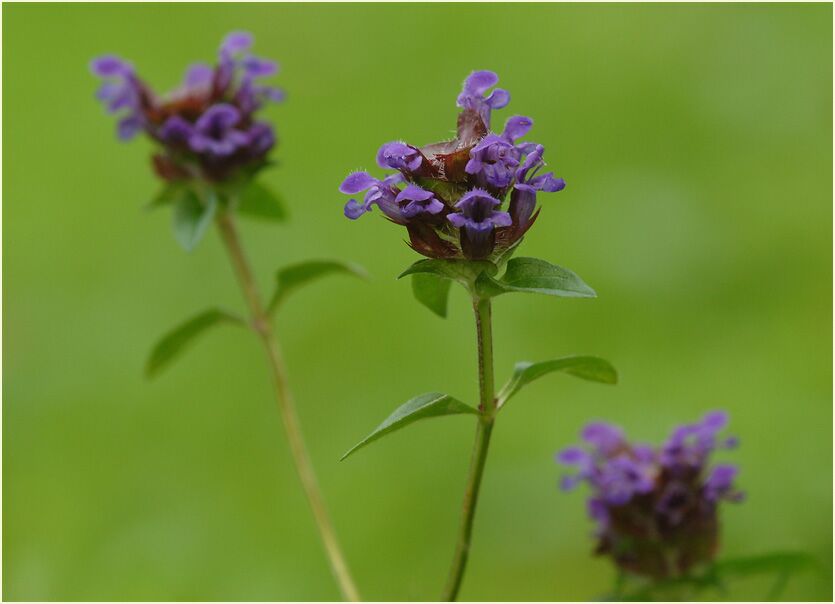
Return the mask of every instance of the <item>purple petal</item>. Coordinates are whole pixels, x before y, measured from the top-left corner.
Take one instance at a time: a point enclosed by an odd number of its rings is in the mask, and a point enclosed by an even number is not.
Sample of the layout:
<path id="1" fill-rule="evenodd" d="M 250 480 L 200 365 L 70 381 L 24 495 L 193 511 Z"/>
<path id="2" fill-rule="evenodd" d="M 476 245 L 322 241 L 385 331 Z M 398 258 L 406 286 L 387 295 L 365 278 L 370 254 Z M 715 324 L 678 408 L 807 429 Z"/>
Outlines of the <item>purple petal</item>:
<path id="1" fill-rule="evenodd" d="M 464 83 L 464 91 L 472 95 L 481 96 L 487 90 L 493 86 L 498 82 L 498 75 L 492 71 L 482 70 L 472 72 L 466 79 Z"/>
<path id="2" fill-rule="evenodd" d="M 251 33 L 243 31 L 236 31 L 228 34 L 222 42 L 220 50 L 222 55 L 232 55 L 249 50 L 253 43 L 253 37 Z"/>
<path id="3" fill-rule="evenodd" d="M 566 184 L 563 178 L 555 178 L 553 173 L 547 173 L 535 177 L 529 181 L 529 184 L 538 190 L 546 192 L 557 192 L 562 190 L 565 188 Z"/>
<path id="4" fill-rule="evenodd" d="M 134 137 L 143 127 L 143 122 L 141 118 L 137 116 L 129 116 L 119 121 L 117 128 L 117 133 L 120 140 L 128 140 Z"/>
<path id="5" fill-rule="evenodd" d="M 482 170 L 483 163 L 477 159 L 473 158 L 468 161 L 465 167 L 465 172 L 469 174 L 475 174 Z"/>
<path id="6" fill-rule="evenodd" d="M 343 182 L 338 189 L 342 193 L 352 195 L 365 190 L 379 183 L 379 181 L 366 172 L 362 171 L 351 173 Z"/>
<path id="7" fill-rule="evenodd" d="M 260 96 L 269 101 L 278 103 L 284 101 L 286 97 L 286 94 L 284 90 L 276 87 L 266 86 L 258 87 L 257 91 Z"/>
<path id="8" fill-rule="evenodd" d="M 492 109 L 499 109 L 504 107 L 510 103 L 510 94 L 507 90 L 497 88 L 489 95 L 485 101 L 488 106 Z"/>
<path id="9" fill-rule="evenodd" d="M 511 226 L 512 220 L 510 214 L 506 212 L 495 212 L 490 216 L 489 221 L 496 227 L 502 227 Z"/>
<path id="10" fill-rule="evenodd" d="M 212 106 L 205 112 L 200 117 L 195 124 L 196 129 L 205 133 L 211 130 L 219 129 L 223 130 L 233 127 L 240 119 L 240 113 L 237 108 L 229 104 L 223 103 Z"/>
<path id="11" fill-rule="evenodd" d="M 197 63 L 190 66 L 187 70 L 184 79 L 184 85 L 188 88 L 192 88 L 201 87 L 207 85 L 212 81 L 214 73 L 213 69 L 208 65 L 201 63 Z"/>
<path id="12" fill-rule="evenodd" d="M 351 220 L 355 220 L 365 213 L 371 209 L 365 205 L 361 205 L 354 199 L 350 199 L 346 204 L 344 208 L 344 215 Z"/>
<path id="13" fill-rule="evenodd" d="M 533 123 L 530 118 L 523 116 L 513 116 L 506 121 L 503 136 L 509 140 L 513 141 L 526 135 L 532 127 Z"/>
<path id="14" fill-rule="evenodd" d="M 395 201 L 400 202 L 405 200 L 422 201 L 430 199 L 433 195 L 432 191 L 428 191 L 417 185 L 413 184 L 409 184 L 396 196 Z"/>
<path id="15" fill-rule="evenodd" d="M 582 478 L 576 475 L 566 475 L 560 478 L 560 489 L 564 491 L 569 491 L 575 488 L 582 480 Z"/>
<path id="16" fill-rule="evenodd" d="M 269 150 L 275 143 L 275 135 L 271 125 L 263 122 L 256 122 L 250 128 L 247 134 L 249 139 L 248 145 L 250 152 L 256 155 L 262 154 Z"/>
<path id="17" fill-rule="evenodd" d="M 589 454 L 584 449 L 577 447 L 567 447 L 559 452 L 556 457 L 558 462 L 569 465 L 575 465 L 583 463 L 589 459 Z"/>
<path id="18" fill-rule="evenodd" d="M 175 142 L 186 141 L 193 132 L 193 125 L 178 115 L 174 115 L 167 119 L 160 130 L 160 137 L 167 142 Z"/>
<path id="19" fill-rule="evenodd" d="M 702 426 L 707 429 L 713 432 L 718 432 L 727 425 L 729 418 L 727 413 L 723 411 L 712 411 L 705 415 L 702 421 Z"/>
<path id="20" fill-rule="evenodd" d="M 265 77 L 273 75 L 278 71 L 277 63 L 269 60 L 257 58 L 258 57 L 250 56 L 243 60 L 244 69 L 250 77 Z"/>
<path id="21" fill-rule="evenodd" d="M 96 75 L 100 77 L 115 77 L 128 75 L 132 73 L 132 66 L 127 62 L 113 55 L 107 55 L 96 58 L 90 64 L 91 71 Z"/>
<path id="22" fill-rule="evenodd" d="M 625 443 L 622 430 L 618 427 L 613 425 L 601 422 L 594 422 L 586 425 L 581 435 L 584 440 L 598 448 L 602 454 L 609 455 L 613 453 Z"/>
<path id="23" fill-rule="evenodd" d="M 729 464 L 721 464 L 714 467 L 705 483 L 705 497 L 710 501 L 715 501 L 727 493 L 732 488 L 732 484 L 739 471 L 737 466 Z"/>

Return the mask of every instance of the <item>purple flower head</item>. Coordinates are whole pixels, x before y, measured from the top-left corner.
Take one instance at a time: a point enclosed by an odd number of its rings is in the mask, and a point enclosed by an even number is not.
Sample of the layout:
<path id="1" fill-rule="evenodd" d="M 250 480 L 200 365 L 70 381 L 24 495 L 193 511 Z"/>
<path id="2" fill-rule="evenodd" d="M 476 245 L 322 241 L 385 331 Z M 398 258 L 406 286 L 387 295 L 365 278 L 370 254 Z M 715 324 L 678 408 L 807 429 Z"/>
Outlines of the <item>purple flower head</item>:
<path id="1" fill-rule="evenodd" d="M 376 159 L 379 168 L 399 171 L 407 188 L 395 187 L 392 191 L 394 207 L 386 192 L 386 216 L 408 228 L 410 247 L 430 258 L 488 260 L 505 259 L 536 219 L 536 196 L 538 191 L 557 191 L 564 187 L 564 182 L 550 174 L 538 175 L 537 171 L 544 165 L 542 145 L 519 141 L 532 129 L 533 121 L 527 116 L 512 116 L 507 120 L 501 133 L 489 132 L 491 111 L 506 106 L 510 95 L 502 89 L 493 89 L 499 79 L 492 71 L 477 71 L 469 75 L 458 98 L 459 112 L 456 139 L 420 146 L 398 141 L 386 143 L 380 147 Z M 370 205 L 354 201 L 348 203 L 346 216 L 354 218 L 367 211 Z"/>
<path id="2" fill-rule="evenodd" d="M 490 129 L 491 111 L 505 107 L 510 102 L 510 94 L 505 89 L 495 88 L 488 96 L 484 96 L 487 91 L 498 83 L 498 77 L 493 71 L 473 71 L 465 80 L 462 92 L 458 95 L 457 106 L 478 112 L 486 128 Z"/>
<path id="3" fill-rule="evenodd" d="M 251 52 L 254 37 L 246 32 L 233 32 L 225 37 L 221 45 L 217 64 L 194 63 L 187 68 L 180 86 L 168 94 L 157 96 L 140 80 L 131 64 L 111 55 L 100 57 L 91 63 L 91 72 L 104 80 L 96 95 L 110 112 L 119 114 L 118 131 L 120 138 L 128 139 L 142 130 L 162 148 L 153 156 L 154 166 L 159 176 L 166 180 L 198 178 L 217 182 L 227 180 L 242 172 L 251 175 L 265 160 L 276 139 L 272 126 L 256 120 L 256 113 L 266 102 L 282 100 L 283 92 L 276 88 L 262 84 L 261 79 L 276 74 L 277 66 L 274 62 L 254 56 Z"/>
<path id="4" fill-rule="evenodd" d="M 732 486 L 739 470 L 735 465 L 721 464 L 709 467 L 709 455 L 714 450 L 727 445 L 727 439 L 720 441 L 717 434 L 727 425 L 727 413 L 711 412 L 699 422 L 678 427 L 664 444 L 658 448 L 629 442 L 619 427 L 603 423 L 590 423 L 582 430 L 582 437 L 588 447 L 568 447 L 559 453 L 556 460 L 575 469 L 575 473 L 562 478 L 561 485 L 566 491 L 582 483 L 588 484 L 591 492 L 588 505 L 590 515 L 597 525 L 598 553 L 610 555 L 618 566 L 627 571 L 656 578 L 664 578 L 685 573 L 692 567 L 713 560 L 718 544 L 718 526 L 717 507 L 720 501 L 740 501 L 743 495 Z"/>

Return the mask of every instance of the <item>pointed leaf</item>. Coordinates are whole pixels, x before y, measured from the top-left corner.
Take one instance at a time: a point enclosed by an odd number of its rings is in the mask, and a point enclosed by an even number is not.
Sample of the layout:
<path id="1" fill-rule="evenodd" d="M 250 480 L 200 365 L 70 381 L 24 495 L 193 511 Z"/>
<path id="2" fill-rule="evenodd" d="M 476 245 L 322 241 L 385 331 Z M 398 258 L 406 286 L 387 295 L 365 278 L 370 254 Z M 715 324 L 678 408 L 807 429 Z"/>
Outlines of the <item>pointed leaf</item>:
<path id="1" fill-rule="evenodd" d="M 501 390 L 497 396 L 499 408 L 503 405 L 523 387 L 533 381 L 549 373 L 561 371 L 587 380 L 610 384 L 617 384 L 617 373 L 613 366 L 603 359 L 592 356 L 572 356 L 563 358 L 535 363 L 527 362 L 520 362 L 516 364 L 512 377 Z"/>
<path id="2" fill-rule="evenodd" d="M 209 309 L 183 323 L 165 335 L 154 347 L 147 361 L 145 371 L 146 377 L 151 378 L 175 359 L 191 344 L 194 339 L 211 327 L 224 322 L 238 324 L 245 324 L 243 319 L 222 309 Z"/>
<path id="3" fill-rule="evenodd" d="M 413 293 L 416 299 L 434 313 L 443 318 L 447 316 L 448 297 L 452 282 L 448 280 L 429 273 L 417 273 L 412 275 L 412 287 Z"/>
<path id="4" fill-rule="evenodd" d="M 408 275 L 419 274 L 431 274 L 446 279 L 457 281 L 468 287 L 475 282 L 481 273 L 494 274 L 497 269 L 490 261 L 451 260 L 435 259 L 424 259 L 414 263 L 399 275 L 398 279 Z"/>
<path id="5" fill-rule="evenodd" d="M 804 570 L 815 566 L 815 559 L 808 554 L 797 552 L 777 552 L 774 553 L 752 556 L 721 560 L 714 565 L 715 570 L 722 578 L 730 575 L 745 576 L 763 573 L 792 572 Z"/>
<path id="6" fill-rule="evenodd" d="M 192 251 L 200 241 L 214 217 L 217 201 L 213 192 L 208 192 L 204 201 L 199 198 L 195 192 L 189 189 L 183 189 L 183 193 L 175 201 L 173 216 L 173 225 L 175 238 L 186 251 Z"/>
<path id="7" fill-rule="evenodd" d="M 440 393 L 428 393 L 413 398 L 399 407 L 370 434 L 345 453 L 339 460 L 343 460 L 359 449 L 385 435 L 421 419 L 445 415 L 462 414 L 478 414 L 477 410 L 448 395 Z"/>
<path id="8" fill-rule="evenodd" d="M 187 189 L 182 182 L 168 182 L 163 187 L 144 208 L 149 211 L 165 206 L 175 204 L 179 199 L 185 195 Z"/>
<path id="9" fill-rule="evenodd" d="M 354 263 L 335 260 L 309 260 L 279 269 L 276 274 L 276 289 L 269 305 L 270 313 L 277 308 L 287 296 L 309 282 L 313 281 L 330 274 L 348 274 L 364 279 L 368 278 L 367 272 L 360 266 Z"/>
<path id="10" fill-rule="evenodd" d="M 287 209 L 282 197 L 259 182 L 253 181 L 246 185 L 240 197 L 238 208 L 239 213 L 248 217 L 280 222 L 286 221 L 288 217 Z"/>
<path id="11" fill-rule="evenodd" d="M 578 276 L 568 269 L 534 258 L 521 257 L 509 259 L 506 270 L 499 280 L 483 274 L 478 278 L 477 289 L 481 295 L 491 297 L 512 292 L 537 293 L 565 297 L 596 297 L 596 293 Z"/>

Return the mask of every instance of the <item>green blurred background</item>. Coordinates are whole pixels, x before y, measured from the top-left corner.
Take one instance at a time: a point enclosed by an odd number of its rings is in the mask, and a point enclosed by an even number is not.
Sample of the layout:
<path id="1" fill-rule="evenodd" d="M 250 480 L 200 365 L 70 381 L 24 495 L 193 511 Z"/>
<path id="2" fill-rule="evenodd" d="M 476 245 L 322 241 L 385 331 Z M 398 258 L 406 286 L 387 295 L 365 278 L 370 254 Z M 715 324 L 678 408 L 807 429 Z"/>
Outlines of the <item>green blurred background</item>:
<path id="1" fill-rule="evenodd" d="M 192 255 L 182 252 L 171 237 L 168 214 L 140 210 L 157 188 L 148 160 L 148 142 L 117 143 L 114 123 L 94 100 L 89 58 L 110 51 L 129 58 L 159 91 L 173 87 L 191 60 L 211 60 L 225 31 L 251 29 L 259 55 L 280 59 L 288 102 L 267 110 L 282 138 L 266 180 L 290 201 L 291 224 L 244 223 L 245 241 L 264 288 L 277 266 L 308 257 L 336 257 L 358 261 L 374 275 L 371 282 L 335 278 L 299 293 L 278 318 L 305 431 L 338 531 L 362 592 L 369 599 L 436 599 L 450 560 L 474 426 L 462 417 L 418 423 L 339 464 L 339 456 L 399 404 L 417 393 L 440 389 L 471 402 L 476 395 L 473 321 L 463 291 L 453 291 L 449 319 L 439 319 L 413 301 L 409 284 L 393 277 L 417 257 L 402 242 L 404 233 L 373 215 L 353 224 L 343 218 L 338 184 L 351 169 L 372 168 L 378 144 L 399 138 L 422 144 L 450 135 L 460 83 L 470 69 L 495 69 L 514 98 L 495 120 L 520 112 L 536 120 L 530 138 L 546 145 L 550 165 L 569 182 L 565 192 L 542 198 L 544 209 L 522 252 L 571 267 L 599 292 L 595 301 L 507 295 L 494 304 L 497 375 L 503 381 L 516 360 L 540 360 L 572 353 L 594 353 L 613 360 L 623 379 L 613 388 L 554 375 L 531 386 L 500 416 L 487 468 L 463 599 L 586 600 L 607 592 L 615 575 L 607 560 L 594 558 L 583 494 L 558 492 L 554 451 L 576 440 L 581 424 L 595 417 L 620 422 L 636 438 L 659 441 L 676 424 L 718 407 L 728 409 L 743 446 L 725 457 L 740 461 L 748 502 L 724 508 L 724 557 L 788 550 L 809 552 L 828 570 L 832 563 L 832 17 L 830 5 L 3 5 L 3 345 L 3 595 L 5 599 L 332 599 L 338 596 L 289 458 L 260 348 L 244 330 L 219 329 L 151 384 L 142 378 L 143 360 L 158 335 L 191 314 L 210 305 L 243 306 L 226 258 L 213 231 Z M 793 599 L 831 599 L 831 572 L 796 575 L 784 596 Z M 728 597 L 762 599 L 769 582 L 754 579 L 733 585 Z"/>

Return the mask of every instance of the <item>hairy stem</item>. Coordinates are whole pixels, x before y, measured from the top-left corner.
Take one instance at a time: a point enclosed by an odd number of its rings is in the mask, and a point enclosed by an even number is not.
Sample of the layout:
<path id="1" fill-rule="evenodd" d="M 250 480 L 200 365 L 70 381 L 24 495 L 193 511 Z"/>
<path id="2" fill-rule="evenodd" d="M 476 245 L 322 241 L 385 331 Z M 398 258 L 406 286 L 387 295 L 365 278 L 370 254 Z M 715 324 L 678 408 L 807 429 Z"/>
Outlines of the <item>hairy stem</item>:
<path id="1" fill-rule="evenodd" d="M 442 601 L 454 601 L 457 597 L 464 575 L 471 543 L 473 525 L 478 495 L 486 460 L 496 409 L 494 386 L 491 310 L 491 303 L 489 299 L 474 298 L 473 304 L 476 318 L 480 401 L 479 408 L 480 413 L 462 507 L 462 517 L 458 539 L 447 583 L 442 597 Z"/>
<path id="2" fill-rule="evenodd" d="M 327 512 L 304 440 L 293 397 L 288 385 L 287 374 L 278 340 L 273 331 L 269 317 L 264 309 L 253 274 L 242 248 L 239 236 L 232 215 L 227 212 L 220 212 L 217 219 L 217 225 L 229 255 L 251 315 L 252 325 L 264 347 L 272 373 L 278 407 L 281 415 L 297 472 L 311 508 L 335 578 L 345 599 L 351 601 L 359 601 L 360 597 L 352 579 Z"/>

